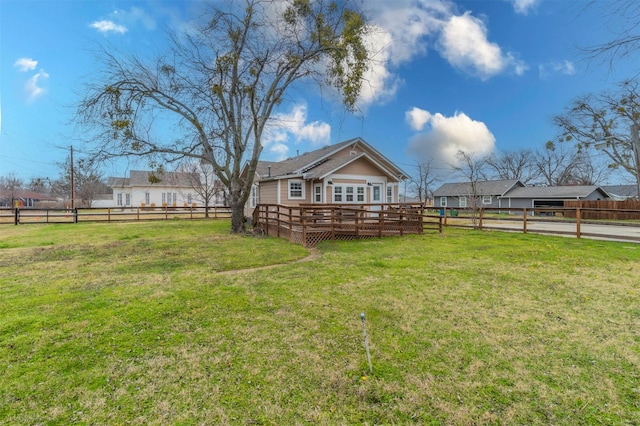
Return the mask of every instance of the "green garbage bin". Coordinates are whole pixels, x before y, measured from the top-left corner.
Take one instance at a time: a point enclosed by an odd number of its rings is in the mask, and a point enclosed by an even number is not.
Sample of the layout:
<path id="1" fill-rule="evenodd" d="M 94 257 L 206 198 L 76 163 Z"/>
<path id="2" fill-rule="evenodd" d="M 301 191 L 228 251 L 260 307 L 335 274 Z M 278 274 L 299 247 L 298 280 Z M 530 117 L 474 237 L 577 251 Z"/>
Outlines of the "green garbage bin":
<path id="1" fill-rule="evenodd" d="M 450 216 L 453 217 L 457 217 L 458 215 L 458 211 L 453 209 L 450 212 Z"/>

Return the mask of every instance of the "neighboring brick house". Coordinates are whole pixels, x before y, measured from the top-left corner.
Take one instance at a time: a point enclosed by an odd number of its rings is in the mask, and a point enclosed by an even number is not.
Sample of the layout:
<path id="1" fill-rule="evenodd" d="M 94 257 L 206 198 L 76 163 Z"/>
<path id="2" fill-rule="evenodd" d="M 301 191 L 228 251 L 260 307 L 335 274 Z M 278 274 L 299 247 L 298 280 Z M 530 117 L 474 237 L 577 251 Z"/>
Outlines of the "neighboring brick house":
<path id="1" fill-rule="evenodd" d="M 302 204 L 375 204 L 398 203 L 399 185 L 408 175 L 362 139 L 355 138 L 337 144 L 331 145 L 278 162 L 259 161 L 251 194 L 245 210 L 245 215 L 250 216 L 257 204 L 276 204 L 294 206 Z"/>

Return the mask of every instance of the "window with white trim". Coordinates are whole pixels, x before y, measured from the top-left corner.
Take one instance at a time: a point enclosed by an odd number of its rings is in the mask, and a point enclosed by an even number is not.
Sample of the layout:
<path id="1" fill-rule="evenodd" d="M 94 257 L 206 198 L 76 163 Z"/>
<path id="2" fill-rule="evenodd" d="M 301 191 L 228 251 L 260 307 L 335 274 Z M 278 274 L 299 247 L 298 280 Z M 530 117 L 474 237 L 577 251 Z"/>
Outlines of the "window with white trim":
<path id="1" fill-rule="evenodd" d="M 258 202 L 258 187 L 257 185 L 253 185 L 251 189 L 251 207 L 254 208 L 257 206 Z"/>
<path id="2" fill-rule="evenodd" d="M 440 197 L 440 206 L 443 207 L 447 207 L 447 197 L 443 196 L 444 197 Z"/>
<path id="3" fill-rule="evenodd" d="M 314 188 L 314 202 L 317 203 L 322 203 L 322 186 L 320 185 L 316 185 Z"/>
<path id="4" fill-rule="evenodd" d="M 149 192 L 145 192 L 145 205 L 150 205 L 150 194 Z"/>
<path id="5" fill-rule="evenodd" d="M 290 180 L 288 188 L 288 199 L 304 199 L 305 195 L 304 194 L 304 181 L 300 180 Z"/>
<path id="6" fill-rule="evenodd" d="M 345 191 L 346 195 L 345 200 L 346 202 L 350 203 L 354 202 L 354 187 L 352 186 L 347 186 L 346 188 L 345 186 Z"/>
<path id="7" fill-rule="evenodd" d="M 343 200 L 342 196 L 343 192 L 343 188 L 340 186 L 334 186 L 333 191 L 333 199 L 334 203 L 341 203 Z"/>
<path id="8" fill-rule="evenodd" d="M 122 193 L 118 193 L 117 196 L 117 205 L 122 207 L 123 203 Z"/>
<path id="9" fill-rule="evenodd" d="M 365 186 L 361 185 L 334 185 L 333 192 L 333 203 L 365 203 L 365 195 L 366 193 Z"/>
<path id="10" fill-rule="evenodd" d="M 387 186 L 387 203 L 393 203 L 393 187 L 391 186 Z"/>
<path id="11" fill-rule="evenodd" d="M 125 205 L 127 205 L 127 206 L 131 204 L 131 194 L 127 193 L 125 195 Z"/>
<path id="12" fill-rule="evenodd" d="M 461 196 L 459 200 L 459 207 L 464 208 L 468 207 L 467 206 L 467 197 L 465 196 Z"/>
<path id="13" fill-rule="evenodd" d="M 492 202 L 492 196 L 490 195 L 484 195 L 482 198 L 482 203 L 485 204 L 491 204 Z"/>

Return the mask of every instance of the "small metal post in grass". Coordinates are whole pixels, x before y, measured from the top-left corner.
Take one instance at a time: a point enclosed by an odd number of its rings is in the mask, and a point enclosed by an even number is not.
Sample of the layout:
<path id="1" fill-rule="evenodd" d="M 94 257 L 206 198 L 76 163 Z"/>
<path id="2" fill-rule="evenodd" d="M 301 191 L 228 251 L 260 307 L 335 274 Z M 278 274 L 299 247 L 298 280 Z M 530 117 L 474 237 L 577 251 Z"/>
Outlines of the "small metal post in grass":
<path id="1" fill-rule="evenodd" d="M 372 374 L 372 364 L 370 355 L 369 344 L 367 335 L 366 330 L 365 319 L 365 315 L 363 311 L 360 315 L 363 327 L 363 333 L 364 341 L 366 352 L 367 359 L 369 367 L 370 374 Z"/>

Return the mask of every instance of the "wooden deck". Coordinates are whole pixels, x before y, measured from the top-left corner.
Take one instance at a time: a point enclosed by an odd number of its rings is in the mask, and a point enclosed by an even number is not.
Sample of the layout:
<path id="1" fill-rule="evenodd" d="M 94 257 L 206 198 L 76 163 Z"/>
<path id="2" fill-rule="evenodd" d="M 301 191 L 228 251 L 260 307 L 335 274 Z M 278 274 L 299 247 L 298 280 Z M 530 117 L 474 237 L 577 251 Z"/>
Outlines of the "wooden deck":
<path id="1" fill-rule="evenodd" d="M 387 236 L 399 236 L 407 234 L 419 234 L 423 232 L 422 205 L 390 204 L 352 205 L 319 204 L 295 206 L 288 206 L 273 204 L 261 204 L 256 207 L 253 218 L 254 229 L 267 235 L 286 238 L 293 242 L 309 247 L 315 246 L 320 242 L 326 240 L 350 240 L 368 238 L 377 238 Z"/>

